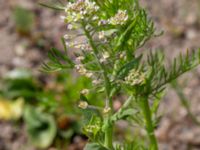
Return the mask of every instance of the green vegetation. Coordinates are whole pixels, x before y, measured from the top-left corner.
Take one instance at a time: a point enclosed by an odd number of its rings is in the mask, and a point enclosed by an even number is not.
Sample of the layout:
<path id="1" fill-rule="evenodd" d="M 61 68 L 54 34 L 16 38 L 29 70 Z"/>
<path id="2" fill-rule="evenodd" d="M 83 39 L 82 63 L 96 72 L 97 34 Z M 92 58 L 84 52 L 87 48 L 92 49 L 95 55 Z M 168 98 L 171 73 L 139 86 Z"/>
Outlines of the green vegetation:
<path id="1" fill-rule="evenodd" d="M 148 16 L 145 10 L 139 4 L 138 0 L 104 0 L 100 1 L 96 0 L 81 0 L 77 1 L 71 1 L 64 7 L 65 12 L 62 18 L 67 25 L 69 30 L 75 31 L 76 35 L 66 34 L 64 37 L 66 41 L 64 42 L 65 54 L 54 49 L 49 52 L 50 61 L 43 65 L 43 70 L 48 71 L 53 71 L 69 69 L 76 69 L 80 75 L 90 78 L 93 85 L 92 89 L 85 87 L 80 93 L 80 102 L 78 106 L 81 108 L 85 117 L 82 127 L 84 134 L 88 136 L 89 141 L 84 150 L 111 149 L 121 149 L 125 150 L 142 149 L 157 150 L 158 146 L 154 131 L 159 119 L 156 114 L 159 106 L 160 101 L 167 84 L 170 83 L 186 72 L 194 68 L 199 64 L 200 56 L 199 51 L 185 54 L 174 59 L 171 64 L 166 67 L 165 62 L 164 54 L 158 51 L 154 52 L 149 51 L 146 58 L 144 54 L 140 49 L 149 39 L 157 36 L 154 24 Z M 116 123 L 120 120 L 125 120 L 133 125 L 135 124 L 145 129 L 147 133 L 143 138 L 139 135 L 130 139 L 125 138 L 120 142 L 130 144 L 118 144 L 120 141 L 114 138 Z M 104 106 L 91 104 L 92 99 L 87 96 L 92 90 L 96 90 L 97 98 L 100 93 Z M 115 98 L 121 95 L 126 96 L 120 109 L 114 109 Z M 68 55 L 68 48 L 72 48 L 74 52 L 75 60 L 71 59 Z"/>
<path id="2" fill-rule="evenodd" d="M 30 141 L 34 145 L 39 148 L 46 148 L 53 144 L 61 148 L 69 144 L 71 139 L 76 134 L 81 135 L 81 127 L 80 118 L 81 111 L 75 108 L 79 99 L 78 91 L 85 87 L 91 87 L 90 80 L 84 77 L 77 77 L 72 75 L 74 74 L 67 72 L 63 72 L 58 74 L 54 74 L 50 81 L 47 85 L 42 83 L 41 81 L 32 75 L 30 71 L 26 70 L 18 69 L 19 70 L 14 70 L 5 75 L 5 77 L 1 80 L 0 84 L 2 85 L 0 91 L 0 113 L 1 111 L 0 119 L 7 120 L 14 120 L 20 124 L 20 118 L 22 118 L 26 126 Z M 97 101 L 90 102 L 96 105 L 101 105 L 100 97 L 96 98 L 95 92 L 91 92 L 89 96 L 91 100 L 94 99 Z"/>
<path id="3" fill-rule="evenodd" d="M 14 70 L 8 73 L 0 82 L 0 120 L 14 120 L 15 124 L 23 122 L 26 126 L 27 131 L 30 142 L 36 147 L 42 149 L 46 149 L 52 145 L 59 149 L 62 149 L 69 145 L 75 135 L 86 136 L 88 140 L 84 150 L 159 150 L 158 143 L 154 132 L 159 123 L 160 117 L 157 112 L 166 88 L 168 84 L 172 85 L 189 115 L 198 126 L 199 122 L 192 113 L 188 101 L 181 88 L 176 81 L 178 77 L 199 65 L 200 57 L 200 50 L 193 51 L 189 51 L 185 54 L 181 54 L 170 63 L 166 65 L 164 54 L 158 50 L 151 50 L 143 51 L 143 47 L 149 39 L 158 37 L 162 34 L 157 32 L 153 22 L 147 14 L 146 10 L 141 7 L 138 0 L 70 0 L 64 4 L 58 1 L 54 4 L 40 4 L 43 6 L 57 10 L 63 14 L 62 18 L 63 22 L 67 27 L 67 34 L 62 37 L 63 50 L 55 48 L 51 48 L 48 54 L 48 61 L 43 63 L 41 70 L 47 73 L 54 72 L 52 76 L 45 74 L 45 83 L 42 79 L 34 77 L 30 71 L 24 70 Z M 14 19 L 17 31 L 21 34 L 28 35 L 33 28 L 34 20 L 34 16 L 32 12 L 22 7 L 16 7 L 13 12 Z M 122 121 L 127 123 L 123 131 L 118 128 L 118 121 Z M 147 132 L 141 133 L 142 129 Z M 121 137 L 118 138 L 119 132 Z"/>

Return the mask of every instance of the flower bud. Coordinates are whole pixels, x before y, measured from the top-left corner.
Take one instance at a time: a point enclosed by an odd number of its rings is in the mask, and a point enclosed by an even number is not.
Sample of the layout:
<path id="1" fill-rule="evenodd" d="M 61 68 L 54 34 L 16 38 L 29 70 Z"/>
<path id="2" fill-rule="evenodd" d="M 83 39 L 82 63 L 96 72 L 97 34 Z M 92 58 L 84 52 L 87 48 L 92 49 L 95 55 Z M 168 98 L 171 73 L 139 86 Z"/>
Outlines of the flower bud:
<path id="1" fill-rule="evenodd" d="M 88 103 L 85 101 L 80 101 L 78 105 L 78 107 L 82 109 L 86 109 L 88 107 Z"/>
<path id="2" fill-rule="evenodd" d="M 106 114 L 110 112 L 111 110 L 111 108 L 110 107 L 106 107 L 103 109 L 103 113 Z"/>
<path id="3" fill-rule="evenodd" d="M 87 89 L 83 89 L 81 92 L 81 94 L 85 95 L 89 94 L 89 90 Z"/>

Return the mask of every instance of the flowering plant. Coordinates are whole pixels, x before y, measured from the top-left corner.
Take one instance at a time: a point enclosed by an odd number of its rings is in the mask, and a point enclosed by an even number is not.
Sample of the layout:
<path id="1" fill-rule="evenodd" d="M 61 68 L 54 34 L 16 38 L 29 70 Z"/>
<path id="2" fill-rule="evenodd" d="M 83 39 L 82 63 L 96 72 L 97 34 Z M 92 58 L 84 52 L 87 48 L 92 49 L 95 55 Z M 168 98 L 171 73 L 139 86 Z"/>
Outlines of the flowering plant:
<path id="1" fill-rule="evenodd" d="M 195 67 L 199 64 L 199 56 L 196 52 L 188 53 L 185 56 L 181 55 L 172 62 L 171 67 L 164 66 L 164 55 L 159 52 L 154 53 L 149 52 L 146 58 L 143 53 L 137 51 L 151 38 L 157 36 L 153 22 L 148 18 L 145 10 L 140 7 L 138 0 L 71 0 L 64 6 L 58 8 L 64 11 L 64 16 L 61 17 L 66 24 L 69 32 L 62 38 L 66 54 L 68 48 L 73 49 L 73 53 L 76 58 L 72 60 L 66 55 L 54 48 L 49 53 L 50 61 L 43 65 L 43 69 L 47 71 L 52 71 L 64 69 L 70 69 L 75 68 L 79 74 L 90 78 L 93 85 L 93 89 L 83 89 L 80 93 L 80 101 L 78 105 L 82 110 L 85 116 L 83 128 L 83 132 L 88 136 L 89 141 L 84 150 L 94 150 L 99 149 L 103 150 L 110 149 L 125 149 L 123 150 L 144 149 L 157 150 L 158 146 L 154 131 L 158 121 L 156 113 L 160 103 L 161 97 L 166 85 L 187 71 Z M 115 125 L 120 120 L 124 120 L 132 124 L 138 125 L 142 128 L 146 129 L 148 140 L 138 143 L 134 141 L 128 144 L 119 144 L 113 140 Z M 91 91 L 95 91 L 97 95 L 103 93 L 104 97 L 103 101 L 105 102 L 103 108 L 96 106 L 90 105 L 91 100 L 86 97 Z M 126 98 L 121 98 L 122 105 L 116 109 L 113 104 L 120 95 Z"/>

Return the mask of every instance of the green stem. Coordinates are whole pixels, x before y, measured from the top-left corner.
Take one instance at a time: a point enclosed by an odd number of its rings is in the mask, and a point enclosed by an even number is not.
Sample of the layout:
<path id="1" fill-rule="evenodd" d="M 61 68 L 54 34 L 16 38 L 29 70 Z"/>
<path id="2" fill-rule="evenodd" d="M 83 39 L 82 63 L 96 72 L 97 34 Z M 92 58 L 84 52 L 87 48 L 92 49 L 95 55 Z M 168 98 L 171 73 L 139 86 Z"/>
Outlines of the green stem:
<path id="1" fill-rule="evenodd" d="M 93 40 L 91 35 L 90 35 L 89 31 L 87 31 L 85 23 L 82 23 L 82 24 L 85 34 L 89 41 L 90 45 L 92 48 L 98 64 L 99 64 L 100 68 L 102 69 L 105 83 L 105 87 L 107 98 L 108 104 L 111 109 L 111 112 L 108 114 L 107 115 L 105 119 L 105 132 L 104 130 L 105 134 L 105 139 L 104 144 L 107 148 L 112 149 L 113 149 L 113 125 L 110 121 L 110 117 L 112 113 L 113 109 L 112 99 L 110 95 L 111 84 L 110 83 L 108 76 L 106 72 L 106 68 L 105 68 L 104 64 L 101 63 L 98 58 L 98 50 Z"/>
<path id="2" fill-rule="evenodd" d="M 155 137 L 153 124 L 152 119 L 151 112 L 148 100 L 148 97 L 143 97 L 141 100 L 141 107 L 145 118 L 146 124 L 146 128 L 150 142 L 150 149 L 153 150 L 158 150 L 158 146 L 156 137 Z"/>
<path id="3" fill-rule="evenodd" d="M 96 46 L 93 40 L 91 35 L 90 35 L 89 31 L 87 31 L 85 26 L 86 26 L 84 22 L 82 24 L 84 32 L 85 32 L 86 37 L 87 37 L 92 48 L 96 58 L 97 62 L 102 70 L 103 72 L 104 79 L 105 83 L 106 94 L 109 101 L 109 105 L 111 106 L 109 106 L 112 110 L 112 99 L 110 97 L 110 91 L 111 87 L 110 82 L 108 76 L 106 72 L 105 66 L 99 61 L 98 56 L 98 51 Z"/>
<path id="4" fill-rule="evenodd" d="M 105 147 L 109 148 L 109 150 L 113 149 L 113 125 L 109 123 L 109 118 L 107 118 L 106 126 L 105 131 L 105 144 L 104 142 Z"/>

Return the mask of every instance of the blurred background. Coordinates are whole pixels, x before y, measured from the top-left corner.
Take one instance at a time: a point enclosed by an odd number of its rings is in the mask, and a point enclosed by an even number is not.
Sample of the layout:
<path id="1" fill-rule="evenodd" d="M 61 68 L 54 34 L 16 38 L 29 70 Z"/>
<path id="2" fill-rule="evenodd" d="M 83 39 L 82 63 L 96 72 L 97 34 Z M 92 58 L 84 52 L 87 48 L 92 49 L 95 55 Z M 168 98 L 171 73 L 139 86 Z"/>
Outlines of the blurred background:
<path id="1" fill-rule="evenodd" d="M 80 123 L 81 113 L 77 108 L 78 94 L 82 88 L 91 86 L 88 79 L 79 77 L 72 72 L 43 73 L 40 70 L 42 64 L 47 58 L 47 53 L 52 46 L 62 50 L 62 45 L 60 38 L 66 33 L 66 29 L 65 25 L 60 18 L 62 12 L 57 11 L 45 8 L 39 5 L 39 2 L 48 3 L 58 3 L 58 0 L 45 0 L 41 1 L 35 0 L 0 0 L 0 101 L 0 150 L 35 150 L 39 149 L 52 150 L 62 149 L 63 150 L 82 150 L 87 140 L 81 133 Z M 184 75 L 171 85 L 169 87 L 163 100 L 159 111 L 162 117 L 156 132 L 159 142 L 161 150 L 200 150 L 200 67 Z M 159 49 L 165 52 L 169 61 L 181 52 L 184 53 L 187 49 L 194 50 L 200 48 L 200 0 L 141 0 L 141 4 L 148 10 L 150 16 L 155 22 L 158 31 L 165 31 L 162 36 L 150 40 L 142 50 L 153 49 Z M 93 102 L 101 106 L 101 100 Z M 91 93 L 89 96 L 96 99 L 95 94 Z M 119 127 L 123 128 L 123 124 Z"/>

